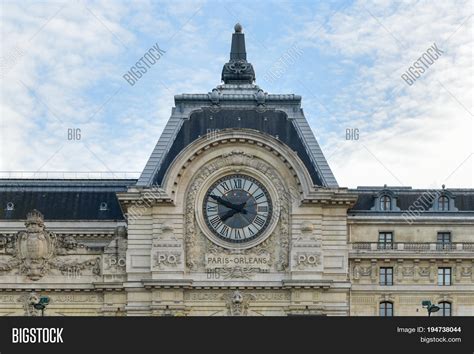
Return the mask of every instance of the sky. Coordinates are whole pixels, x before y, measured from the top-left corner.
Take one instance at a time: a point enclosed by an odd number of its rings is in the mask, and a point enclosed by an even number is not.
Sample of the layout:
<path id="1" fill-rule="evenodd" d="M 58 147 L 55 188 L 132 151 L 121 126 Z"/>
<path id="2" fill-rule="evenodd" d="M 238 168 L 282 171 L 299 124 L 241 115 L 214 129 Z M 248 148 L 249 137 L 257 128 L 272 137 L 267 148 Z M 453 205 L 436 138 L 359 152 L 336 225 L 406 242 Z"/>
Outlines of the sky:
<path id="1" fill-rule="evenodd" d="M 411 186 L 415 188 L 439 188 L 443 183 L 448 188 L 474 188 L 473 47 L 473 7 L 470 1 L 167 1 L 1 1 L 0 177 L 62 176 L 91 178 L 101 174 L 116 177 L 137 177 L 145 165 L 171 113 L 176 93 L 208 93 L 219 84 L 223 64 L 228 60 L 234 23 L 241 23 L 246 37 L 247 57 L 256 71 L 256 84 L 269 93 L 293 93 L 301 95 L 304 112 L 340 186 Z M 164 53 L 132 87 L 122 76 L 156 44 Z M 410 85 L 401 77 L 416 61 L 424 69 Z M 346 132 L 357 132 L 352 140 Z"/>

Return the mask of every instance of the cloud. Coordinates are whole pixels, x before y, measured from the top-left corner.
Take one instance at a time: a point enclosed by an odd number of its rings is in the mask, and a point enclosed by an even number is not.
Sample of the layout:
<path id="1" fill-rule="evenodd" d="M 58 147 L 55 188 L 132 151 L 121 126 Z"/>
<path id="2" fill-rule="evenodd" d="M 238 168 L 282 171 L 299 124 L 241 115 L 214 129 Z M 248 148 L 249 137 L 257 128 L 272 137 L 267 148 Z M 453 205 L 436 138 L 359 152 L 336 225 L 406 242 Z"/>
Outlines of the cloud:
<path id="1" fill-rule="evenodd" d="M 472 37 L 470 33 L 469 2 L 343 2 L 334 4 L 307 2 L 276 2 L 270 11 L 260 3 L 231 4 L 210 2 L 159 2 L 142 0 L 137 2 L 75 1 L 68 3 L 6 3 L 2 16 L 2 56 L 5 67 L 1 98 L 0 170 L 123 171 L 141 171 L 170 115 L 175 94 L 208 92 L 219 83 L 221 68 L 228 56 L 232 27 L 237 20 L 243 22 L 249 56 L 256 70 L 258 84 L 271 93 L 301 93 L 306 115 L 341 186 L 401 184 L 423 187 L 444 183 L 448 186 L 473 187 L 472 132 Z M 414 85 L 409 86 L 399 77 L 434 42 L 445 52 Z M 122 77 L 155 42 L 167 52 L 132 88 Z M 275 83 L 261 81 L 264 72 L 296 42 L 304 53 Z M 346 128 L 359 128 L 359 141 L 345 140 Z M 68 128 L 82 130 L 82 140 L 67 140 Z"/>
<path id="2" fill-rule="evenodd" d="M 321 137 L 323 149 L 329 157 L 329 162 L 340 184 L 345 186 L 393 184 L 423 187 L 435 181 L 440 185 L 472 151 L 473 120 L 472 115 L 472 84 L 473 70 L 471 53 L 472 39 L 469 30 L 469 3 L 425 2 L 407 3 L 396 5 L 389 3 L 366 3 L 358 2 L 331 17 L 315 37 L 311 21 L 301 24 L 302 29 L 287 38 L 287 42 L 298 41 L 304 49 L 312 48 L 323 53 L 337 53 L 338 59 L 358 62 L 353 80 L 341 87 L 335 96 L 319 98 L 330 111 L 326 121 L 337 120 L 332 127 L 320 121 L 315 129 L 316 134 Z M 445 52 L 413 86 L 409 86 L 399 77 L 432 43 L 437 43 Z M 445 182 L 448 186 L 473 187 L 472 157 Z M 346 141 L 344 131 L 348 128 L 360 128 L 360 141 Z"/>

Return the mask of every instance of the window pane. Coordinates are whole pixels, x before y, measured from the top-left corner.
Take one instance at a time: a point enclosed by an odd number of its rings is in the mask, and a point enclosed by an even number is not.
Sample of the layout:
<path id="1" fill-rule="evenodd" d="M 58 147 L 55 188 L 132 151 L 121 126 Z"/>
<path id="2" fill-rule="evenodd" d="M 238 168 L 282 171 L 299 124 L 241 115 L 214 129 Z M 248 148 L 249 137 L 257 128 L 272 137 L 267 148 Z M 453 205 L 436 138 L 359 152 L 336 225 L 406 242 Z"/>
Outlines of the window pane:
<path id="1" fill-rule="evenodd" d="M 438 268 L 438 285 L 451 285 L 451 268 L 445 268 Z"/>
<path id="2" fill-rule="evenodd" d="M 450 285 L 451 281 L 450 274 L 445 274 L 444 286 L 445 285 Z"/>
<path id="3" fill-rule="evenodd" d="M 439 315 L 437 316 L 451 316 L 451 307 L 452 307 L 450 302 L 441 302 L 437 305 L 440 307 Z"/>
<path id="4" fill-rule="evenodd" d="M 451 304 L 449 303 L 445 303 L 444 315 L 447 316 L 451 316 Z"/>
<path id="5" fill-rule="evenodd" d="M 438 233 L 438 242 L 443 243 L 450 243 L 451 241 L 451 234 L 449 233 Z"/>
<path id="6" fill-rule="evenodd" d="M 448 211 L 449 209 L 449 199 L 445 196 L 443 196 L 439 198 L 438 202 L 439 210 L 444 211 Z"/>
<path id="7" fill-rule="evenodd" d="M 390 210 L 390 197 L 386 196 L 382 196 L 380 200 L 380 209 L 383 210 Z"/>
<path id="8" fill-rule="evenodd" d="M 379 272 L 380 276 L 379 277 L 380 285 L 393 285 L 393 268 L 391 267 L 381 267 Z"/>
<path id="9" fill-rule="evenodd" d="M 381 249 L 392 249 L 392 243 L 393 239 L 392 237 L 392 233 L 388 233 L 382 232 L 379 234 L 378 242 L 379 240 L 378 248 Z"/>
<path id="10" fill-rule="evenodd" d="M 393 304 L 390 302 L 381 302 L 379 306 L 379 312 L 380 316 L 393 316 Z"/>

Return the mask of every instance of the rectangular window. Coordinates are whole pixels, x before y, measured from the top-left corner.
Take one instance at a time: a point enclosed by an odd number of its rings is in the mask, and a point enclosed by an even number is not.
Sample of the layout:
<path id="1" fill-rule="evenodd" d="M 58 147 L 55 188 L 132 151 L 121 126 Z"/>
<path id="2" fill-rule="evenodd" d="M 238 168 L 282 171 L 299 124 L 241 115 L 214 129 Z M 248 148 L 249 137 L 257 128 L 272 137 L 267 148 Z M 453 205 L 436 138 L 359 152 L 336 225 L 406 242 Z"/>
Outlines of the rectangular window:
<path id="1" fill-rule="evenodd" d="M 380 285 L 385 286 L 389 286 L 393 285 L 393 268 L 391 267 L 381 267 L 380 270 L 379 275 L 380 281 Z"/>
<path id="2" fill-rule="evenodd" d="M 441 302 L 437 305 L 441 308 L 440 309 L 438 312 L 438 316 L 445 316 L 445 317 L 453 315 L 452 314 L 452 309 L 451 311 L 452 306 L 450 302 Z"/>
<path id="3" fill-rule="evenodd" d="M 451 233 L 449 232 L 438 232 L 437 237 L 437 246 L 438 250 L 443 250 L 452 248 L 451 247 Z"/>
<path id="4" fill-rule="evenodd" d="M 438 285 L 443 286 L 447 286 L 451 285 L 451 268 L 449 267 L 440 267 L 442 268 L 438 268 Z"/>
<path id="5" fill-rule="evenodd" d="M 379 315 L 383 317 L 389 316 L 388 317 L 394 316 L 393 315 L 393 303 L 391 302 L 381 302 L 379 305 Z"/>
<path id="6" fill-rule="evenodd" d="M 379 234 L 378 245 L 378 249 L 392 249 L 393 247 L 393 233 L 391 232 L 380 232 Z"/>

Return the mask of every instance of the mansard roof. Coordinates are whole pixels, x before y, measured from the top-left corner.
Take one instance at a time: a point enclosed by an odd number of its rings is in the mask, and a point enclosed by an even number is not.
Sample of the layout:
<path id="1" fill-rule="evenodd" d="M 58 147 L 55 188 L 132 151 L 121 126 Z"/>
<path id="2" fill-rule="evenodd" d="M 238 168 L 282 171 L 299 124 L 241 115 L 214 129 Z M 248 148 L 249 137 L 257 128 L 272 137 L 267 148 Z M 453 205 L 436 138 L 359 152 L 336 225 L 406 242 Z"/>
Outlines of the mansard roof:
<path id="1" fill-rule="evenodd" d="M 357 189 L 349 189 L 349 191 L 354 192 L 358 194 L 358 199 L 354 206 L 350 209 L 348 213 L 354 215 L 368 212 L 373 213 L 388 213 L 393 214 L 393 211 L 379 211 L 373 210 L 374 204 L 379 196 L 386 191 L 390 192 L 389 196 L 395 196 L 399 213 L 410 211 L 414 212 L 419 211 L 426 213 L 435 213 L 439 215 L 440 211 L 434 210 L 435 199 L 442 195 L 448 196 L 454 200 L 454 209 L 444 212 L 450 214 L 460 212 L 469 212 L 474 213 L 474 189 L 464 189 L 460 188 L 448 189 L 413 189 L 410 187 L 372 187 L 357 187 Z"/>
<path id="2" fill-rule="evenodd" d="M 128 186 L 136 184 L 136 179 L 110 180 L 62 180 L 56 179 L 52 180 L 36 179 L 0 179 L 0 220 L 24 220 L 29 212 L 34 209 L 40 210 L 46 220 L 124 220 L 124 216 L 115 193 L 126 191 Z"/>
<path id="3" fill-rule="evenodd" d="M 138 181 L 136 186 L 147 187 L 155 184 L 160 185 L 163 176 L 175 156 L 188 144 L 199 137 L 208 133 L 214 129 L 234 128 L 238 127 L 255 129 L 274 136 L 287 144 L 295 150 L 310 172 L 314 185 L 335 188 L 339 186 L 305 117 L 301 105 L 301 97 L 293 94 L 269 94 L 253 83 L 255 79 L 255 73 L 252 66 L 247 60 L 247 54 L 245 50 L 245 41 L 241 26 L 237 24 L 233 35 L 230 58 L 229 62 L 224 65 L 222 76 L 223 84 L 218 86 L 207 94 L 184 94 L 175 96 L 175 106 L 169 119 Z"/>

